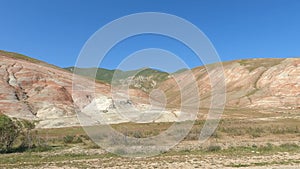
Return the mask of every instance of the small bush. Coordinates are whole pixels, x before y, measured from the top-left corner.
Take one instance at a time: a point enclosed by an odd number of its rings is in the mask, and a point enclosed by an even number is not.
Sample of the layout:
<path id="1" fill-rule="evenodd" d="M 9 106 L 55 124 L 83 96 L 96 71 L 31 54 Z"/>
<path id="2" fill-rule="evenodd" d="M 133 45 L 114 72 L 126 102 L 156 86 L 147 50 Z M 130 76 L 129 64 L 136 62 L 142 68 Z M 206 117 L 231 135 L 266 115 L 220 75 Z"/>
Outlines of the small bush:
<path id="1" fill-rule="evenodd" d="M 281 148 L 287 151 L 297 150 L 300 149 L 300 148 L 297 144 L 293 143 L 288 143 L 280 145 L 280 149 Z"/>
<path id="2" fill-rule="evenodd" d="M 208 147 L 207 150 L 209 152 L 214 152 L 222 150 L 221 146 L 216 145 L 212 145 Z"/>
<path id="3" fill-rule="evenodd" d="M 63 138 L 64 143 L 68 144 L 72 144 L 81 143 L 83 142 L 82 138 L 80 136 L 76 137 L 78 136 L 74 136 L 68 135 Z"/>
<path id="4" fill-rule="evenodd" d="M 261 134 L 256 132 L 252 132 L 254 133 L 251 133 L 251 135 L 254 139 L 255 138 L 261 137 Z"/>
<path id="5" fill-rule="evenodd" d="M 73 143 L 74 137 L 75 136 L 72 136 L 68 135 L 63 138 L 64 143 L 68 144 Z"/>
<path id="6" fill-rule="evenodd" d="M 52 150 L 52 147 L 46 144 L 42 144 L 44 145 L 39 145 L 35 146 L 35 144 L 31 150 L 30 148 L 30 152 L 43 152 Z"/>
<path id="7" fill-rule="evenodd" d="M 261 128 L 253 128 L 251 127 L 247 129 L 247 133 L 249 134 L 254 138 L 261 137 L 264 132 L 265 134 L 265 131 Z"/>
<path id="8" fill-rule="evenodd" d="M 87 148 L 93 149 L 97 149 L 101 148 L 99 145 L 93 142 L 87 146 L 89 147 Z"/>
<path id="9" fill-rule="evenodd" d="M 80 135 L 80 138 L 87 140 L 91 140 L 89 136 L 87 135 Z"/>
<path id="10" fill-rule="evenodd" d="M 274 147 L 271 143 L 267 143 L 267 145 L 265 146 L 260 147 L 259 150 L 260 151 L 270 151 L 274 149 Z"/>
<path id="11" fill-rule="evenodd" d="M 140 131 L 136 131 L 133 133 L 133 137 L 138 138 L 142 138 L 143 136 L 143 135 Z"/>
<path id="12" fill-rule="evenodd" d="M 216 139 L 220 139 L 222 137 L 220 132 L 216 131 L 212 134 L 212 136 L 211 137 Z"/>

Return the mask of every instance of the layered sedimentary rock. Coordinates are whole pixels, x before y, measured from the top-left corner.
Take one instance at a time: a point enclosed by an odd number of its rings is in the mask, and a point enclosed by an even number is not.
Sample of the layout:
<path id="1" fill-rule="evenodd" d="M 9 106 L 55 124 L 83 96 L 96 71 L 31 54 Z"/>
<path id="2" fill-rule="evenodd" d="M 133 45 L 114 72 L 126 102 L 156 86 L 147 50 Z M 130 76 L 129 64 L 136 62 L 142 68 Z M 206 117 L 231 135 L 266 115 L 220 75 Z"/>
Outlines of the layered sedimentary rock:
<path id="1" fill-rule="evenodd" d="M 300 109 L 300 58 L 288 58 L 286 59 L 255 59 L 232 61 L 223 63 L 223 68 L 217 67 L 212 69 L 211 74 L 208 74 L 206 67 L 199 67 L 192 70 L 193 75 L 197 80 L 199 91 L 199 97 L 201 101 L 201 107 L 209 108 L 211 105 L 211 97 L 212 93 L 211 89 L 211 78 L 218 78 L 218 75 L 224 74 L 225 79 L 224 83 L 226 87 L 225 96 L 226 94 L 226 108 L 245 108 L 268 109 Z M 169 79 L 161 84 L 160 88 L 167 94 L 170 106 L 177 106 L 180 102 L 180 88 L 178 83 L 187 88 L 192 82 L 186 72 L 175 75 L 177 79 L 181 79 L 181 81 L 177 82 L 173 79 Z"/>
<path id="2" fill-rule="evenodd" d="M 84 125 L 106 123 L 139 122 L 141 123 L 186 120 L 193 119 L 193 115 L 179 110 L 180 106 L 182 102 L 194 102 L 193 98 L 195 91 L 191 89 L 195 82 L 198 87 L 198 95 L 200 102 L 200 108 L 208 108 L 211 106 L 212 90 L 211 78 L 216 78 L 217 83 L 220 74 L 224 73 L 226 89 L 223 91 L 226 97 L 225 104 L 227 108 L 274 109 L 300 109 L 300 58 L 276 59 L 256 59 L 232 61 L 223 63 L 223 68 L 210 65 L 210 74 L 208 74 L 206 67 L 198 67 L 190 71 L 196 81 L 191 80 L 191 75 L 186 71 L 170 75 L 167 79 L 156 83 L 155 90 L 145 92 L 141 89 L 139 90 L 138 85 L 130 84 L 136 87 L 118 93 L 118 95 L 127 94 L 131 97 L 114 97 L 110 84 L 100 82 L 96 82 L 90 78 L 74 75 L 67 71 L 49 64 L 20 55 L 1 51 L 0 54 L 0 113 L 4 113 L 12 117 L 29 119 L 37 122 L 37 127 L 60 127 L 80 125 L 80 123 Z M 79 114 L 82 121 L 78 121 L 77 114 Z M 72 85 L 76 76 L 76 80 L 75 86 Z M 90 89 L 89 86 L 95 86 L 95 88 Z M 188 100 L 190 95 L 192 100 Z M 168 108 L 164 109 L 165 104 Z"/>

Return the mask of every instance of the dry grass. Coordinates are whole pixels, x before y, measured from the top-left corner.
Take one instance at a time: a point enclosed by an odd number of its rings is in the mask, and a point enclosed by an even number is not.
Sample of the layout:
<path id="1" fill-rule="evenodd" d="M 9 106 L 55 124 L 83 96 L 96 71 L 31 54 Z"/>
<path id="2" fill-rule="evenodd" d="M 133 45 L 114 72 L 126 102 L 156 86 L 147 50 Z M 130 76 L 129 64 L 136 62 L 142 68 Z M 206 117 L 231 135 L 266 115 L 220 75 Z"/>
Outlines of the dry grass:
<path id="1" fill-rule="evenodd" d="M 182 143 L 170 151 L 153 158 L 143 160 L 135 164 L 145 163 L 146 167 L 149 163 L 154 163 L 158 160 L 156 158 L 176 164 L 184 161 L 183 157 L 196 156 L 199 158 L 205 158 L 213 156 L 222 156 L 222 158 L 243 157 L 250 157 L 258 156 L 262 159 L 271 155 L 275 156 L 279 153 L 285 153 L 300 154 L 299 142 L 300 138 L 300 119 L 296 118 L 299 112 L 295 111 L 275 111 L 271 114 L 270 111 L 244 110 L 226 110 L 222 119 L 219 124 L 218 128 L 209 140 L 207 145 L 199 145 L 198 138 L 200 132 L 205 121 L 204 119 L 195 121 L 193 128 Z M 111 163 L 110 160 L 124 161 L 124 164 L 121 163 L 117 165 L 129 165 L 131 163 L 120 157 L 104 151 L 98 146 L 92 142 L 81 127 L 70 127 L 72 128 L 40 129 L 37 130 L 39 136 L 52 148 L 45 152 L 27 152 L 16 154 L 0 155 L 0 167 L 12 168 L 22 164 L 28 167 L 34 167 L 39 168 L 51 163 L 58 167 L 71 166 L 81 168 L 89 167 L 85 161 L 89 160 L 94 161 L 99 159 L 104 166 L 116 166 L 116 163 Z M 169 128 L 174 123 L 153 123 L 143 124 L 125 123 L 112 125 L 113 128 L 125 135 L 139 138 L 155 136 Z M 255 166 L 295 164 L 295 160 L 290 158 L 290 161 L 285 160 L 286 156 L 282 156 L 283 159 L 276 162 L 266 159 L 261 161 L 224 163 L 224 166 L 234 167 L 249 166 Z M 123 152 L 122 148 L 118 151 Z M 72 141 L 68 140 L 72 137 Z"/>

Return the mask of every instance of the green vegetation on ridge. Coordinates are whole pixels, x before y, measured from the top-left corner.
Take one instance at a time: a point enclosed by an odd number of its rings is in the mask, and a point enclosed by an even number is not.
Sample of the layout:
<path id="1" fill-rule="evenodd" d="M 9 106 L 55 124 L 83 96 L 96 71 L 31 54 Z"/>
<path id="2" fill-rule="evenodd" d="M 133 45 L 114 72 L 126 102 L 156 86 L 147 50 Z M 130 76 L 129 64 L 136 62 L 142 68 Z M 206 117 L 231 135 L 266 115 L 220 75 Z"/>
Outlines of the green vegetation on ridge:
<path id="1" fill-rule="evenodd" d="M 60 67 L 47 63 L 37 59 L 35 59 L 25 55 L 13 52 L 3 51 L 5 50 L 0 50 L 0 56 L 4 56 L 12 58 L 26 61 L 37 64 L 43 65 L 49 67 L 51 67 L 57 69 L 61 69 Z"/>
<path id="2" fill-rule="evenodd" d="M 84 76 L 92 78 L 108 83 L 112 84 L 112 80 L 117 80 L 118 83 L 120 79 L 121 80 L 128 80 L 129 77 L 133 77 L 133 81 L 134 80 L 139 77 L 149 78 L 154 81 L 158 83 L 163 81 L 167 79 L 169 75 L 169 73 L 164 72 L 157 70 L 149 68 L 145 68 L 141 69 L 128 71 L 118 70 L 110 70 L 102 68 L 84 68 L 69 67 L 64 69 L 67 70 L 73 73 Z M 149 82 L 144 82 L 145 84 L 142 84 L 142 86 L 148 86 L 146 83 L 148 83 Z"/>

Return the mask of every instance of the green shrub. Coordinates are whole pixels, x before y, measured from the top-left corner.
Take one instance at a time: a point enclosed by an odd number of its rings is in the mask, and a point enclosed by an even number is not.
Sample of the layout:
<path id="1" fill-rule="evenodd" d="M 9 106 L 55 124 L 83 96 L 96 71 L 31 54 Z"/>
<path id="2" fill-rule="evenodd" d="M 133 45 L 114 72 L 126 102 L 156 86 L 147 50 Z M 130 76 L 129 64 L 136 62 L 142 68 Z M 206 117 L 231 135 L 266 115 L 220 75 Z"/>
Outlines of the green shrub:
<path id="1" fill-rule="evenodd" d="M 13 145 L 13 144 L 16 140 L 20 133 L 20 130 L 16 124 L 8 117 L 6 115 L 0 114 L 0 152 L 5 152 L 10 151 Z"/>
<path id="2" fill-rule="evenodd" d="M 253 128 L 251 127 L 247 129 L 247 133 L 253 137 L 254 138 L 261 137 L 263 133 L 265 133 L 264 129 L 260 128 L 256 127 L 258 128 Z"/>
<path id="3" fill-rule="evenodd" d="M 280 144 L 280 148 L 281 148 L 287 151 L 298 150 L 300 149 L 300 146 L 296 145 L 298 144 L 292 143 L 286 143 L 281 145 Z"/>
<path id="4" fill-rule="evenodd" d="M 272 143 L 267 143 L 266 146 L 263 146 L 259 147 L 259 151 L 262 151 L 266 152 L 270 151 L 274 149 L 274 145 L 270 144 Z"/>
<path id="5" fill-rule="evenodd" d="M 72 144 L 81 143 L 83 142 L 82 138 L 79 136 L 74 136 L 68 135 L 63 138 L 64 143 L 68 144 Z"/>
<path id="6" fill-rule="evenodd" d="M 137 131 L 133 132 L 133 137 L 138 138 L 142 138 L 143 136 L 143 135 L 140 131 Z"/>
<path id="7" fill-rule="evenodd" d="M 23 120 L 12 118 L 14 119 L 12 119 L 7 116 L 0 113 L 0 153 L 14 152 L 33 151 L 45 151 L 50 149 L 53 147 L 48 146 L 44 140 L 39 137 L 37 131 L 32 131 L 35 127 L 34 123 L 31 122 L 27 120 Z"/>
<path id="8" fill-rule="evenodd" d="M 39 145 L 33 145 L 33 147 L 28 151 L 33 152 L 43 152 L 52 150 L 52 147 L 47 144 L 41 144 Z"/>
<path id="9" fill-rule="evenodd" d="M 63 138 L 64 143 L 68 144 L 73 143 L 74 137 L 75 136 L 72 136 L 68 135 Z"/>

